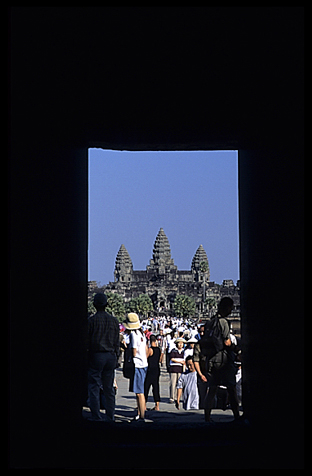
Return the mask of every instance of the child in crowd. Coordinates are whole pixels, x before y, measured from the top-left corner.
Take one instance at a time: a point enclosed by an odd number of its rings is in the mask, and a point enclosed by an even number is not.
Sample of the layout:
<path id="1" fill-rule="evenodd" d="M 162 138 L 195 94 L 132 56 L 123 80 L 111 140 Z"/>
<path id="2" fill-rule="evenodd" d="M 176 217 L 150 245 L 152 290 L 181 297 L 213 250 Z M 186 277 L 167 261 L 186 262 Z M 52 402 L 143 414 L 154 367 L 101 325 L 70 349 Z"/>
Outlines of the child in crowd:
<path id="1" fill-rule="evenodd" d="M 193 356 L 189 355 L 186 359 L 186 364 L 187 370 L 180 376 L 176 387 L 177 389 L 177 393 L 176 408 L 179 409 L 179 405 L 181 397 L 183 391 L 183 408 L 186 410 L 199 409 L 199 397 L 197 385 L 197 374 L 193 360 Z"/>

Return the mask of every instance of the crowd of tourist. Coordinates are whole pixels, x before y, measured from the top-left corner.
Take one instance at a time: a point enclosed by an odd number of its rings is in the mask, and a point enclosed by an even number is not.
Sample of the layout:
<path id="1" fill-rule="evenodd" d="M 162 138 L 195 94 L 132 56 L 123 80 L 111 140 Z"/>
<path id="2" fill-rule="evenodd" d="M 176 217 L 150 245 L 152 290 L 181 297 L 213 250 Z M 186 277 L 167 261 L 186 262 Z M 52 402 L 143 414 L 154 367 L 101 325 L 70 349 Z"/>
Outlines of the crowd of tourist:
<path id="1" fill-rule="evenodd" d="M 95 294 L 94 305 L 97 311 L 88 321 L 89 350 L 88 393 L 92 420 L 103 420 L 100 413 L 101 399 L 106 411 L 106 420 L 114 421 L 116 384 L 115 375 L 115 368 L 122 367 L 124 377 L 129 379 L 129 391 L 135 393 L 137 402 L 137 414 L 132 421 L 137 424 L 145 421 L 146 402 L 151 387 L 154 401 L 153 411 L 159 411 L 161 399 L 160 393 L 160 379 L 161 369 L 169 374 L 169 402 L 179 409 L 182 401 L 184 410 L 203 409 L 205 420 L 208 424 L 213 424 L 210 417 L 212 408 L 231 408 L 235 419 L 239 419 L 239 404 L 241 404 L 241 354 L 236 337 L 232 334 L 227 318 L 233 307 L 232 298 L 224 298 L 220 301 L 217 315 L 207 323 L 198 324 L 192 319 L 164 316 L 158 316 L 140 320 L 136 313 L 129 313 L 124 323 L 119 325 L 117 319 L 105 312 L 107 301 L 105 294 Z M 212 341 L 217 340 L 222 344 L 211 353 Z M 213 321 L 217 323 L 217 331 L 211 329 Z M 210 340 L 206 337 L 210 333 Z"/>

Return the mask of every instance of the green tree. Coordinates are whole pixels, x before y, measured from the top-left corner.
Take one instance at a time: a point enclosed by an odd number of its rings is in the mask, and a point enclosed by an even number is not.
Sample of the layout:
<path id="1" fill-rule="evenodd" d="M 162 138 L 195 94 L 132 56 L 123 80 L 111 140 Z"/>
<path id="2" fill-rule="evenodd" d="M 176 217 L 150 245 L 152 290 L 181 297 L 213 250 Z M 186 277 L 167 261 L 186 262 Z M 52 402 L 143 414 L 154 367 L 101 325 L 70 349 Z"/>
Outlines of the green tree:
<path id="1" fill-rule="evenodd" d="M 133 298 L 127 303 L 126 307 L 128 312 L 136 312 L 139 316 L 146 317 L 147 317 L 149 312 L 153 310 L 153 304 L 151 298 L 146 294 L 142 294 L 138 297 Z"/>
<path id="2" fill-rule="evenodd" d="M 114 316 L 121 322 L 124 320 L 125 314 L 125 309 L 124 302 L 122 296 L 116 293 L 106 292 L 107 298 L 107 303 L 106 312 Z"/>
<path id="3" fill-rule="evenodd" d="M 146 294 L 141 294 L 138 299 L 138 311 L 142 316 L 147 317 L 149 313 L 149 312 L 153 310 L 153 304 L 151 298 Z"/>
<path id="4" fill-rule="evenodd" d="M 93 293 L 91 297 L 88 300 L 88 316 L 92 315 L 92 314 L 96 313 L 96 309 L 93 304 L 93 299 L 96 293 Z"/>
<path id="5" fill-rule="evenodd" d="M 138 297 L 135 297 L 130 300 L 130 301 L 126 303 L 126 311 L 127 313 L 132 312 L 138 313 Z"/>
<path id="6" fill-rule="evenodd" d="M 174 307 L 176 316 L 181 317 L 189 318 L 194 316 L 196 307 L 194 299 L 188 296 L 184 295 L 177 295 L 174 302 Z"/>

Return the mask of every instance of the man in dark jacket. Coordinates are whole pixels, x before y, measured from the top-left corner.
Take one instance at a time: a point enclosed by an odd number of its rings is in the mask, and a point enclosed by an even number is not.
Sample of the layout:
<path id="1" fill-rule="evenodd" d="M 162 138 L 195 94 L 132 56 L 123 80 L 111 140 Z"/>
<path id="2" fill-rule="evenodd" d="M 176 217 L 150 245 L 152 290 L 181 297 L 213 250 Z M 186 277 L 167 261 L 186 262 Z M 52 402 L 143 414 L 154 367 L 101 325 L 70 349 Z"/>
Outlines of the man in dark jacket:
<path id="1" fill-rule="evenodd" d="M 89 353 L 88 372 L 88 388 L 91 413 L 91 419 L 97 421 L 101 421 L 100 404 L 100 390 L 102 386 L 105 401 L 106 415 L 108 421 L 114 421 L 115 403 L 115 392 L 113 387 L 114 375 L 114 371 L 117 365 L 117 360 L 120 351 L 119 334 L 119 324 L 117 319 L 104 311 L 107 305 L 107 295 L 99 293 L 94 296 L 94 306 L 98 312 L 89 318 L 88 325 L 88 349 Z"/>

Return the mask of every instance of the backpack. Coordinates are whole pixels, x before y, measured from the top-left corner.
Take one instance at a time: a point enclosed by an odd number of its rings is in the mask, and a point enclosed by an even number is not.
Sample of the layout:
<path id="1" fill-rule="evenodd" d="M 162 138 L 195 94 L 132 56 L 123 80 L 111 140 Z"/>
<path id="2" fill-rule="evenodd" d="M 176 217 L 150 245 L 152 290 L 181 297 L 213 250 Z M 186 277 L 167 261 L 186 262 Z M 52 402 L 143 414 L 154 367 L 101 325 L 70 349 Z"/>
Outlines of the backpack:
<path id="1" fill-rule="evenodd" d="M 124 377 L 128 379 L 132 379 L 134 376 L 135 367 L 134 365 L 132 353 L 132 347 L 128 346 L 127 346 L 124 352 L 123 374 Z"/>
<path id="2" fill-rule="evenodd" d="M 224 341 L 222 335 L 221 327 L 220 325 L 219 318 L 216 316 L 206 322 L 205 327 L 204 334 L 200 340 L 201 353 L 206 356 L 207 360 L 211 359 L 215 355 L 224 348 Z"/>

